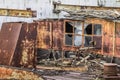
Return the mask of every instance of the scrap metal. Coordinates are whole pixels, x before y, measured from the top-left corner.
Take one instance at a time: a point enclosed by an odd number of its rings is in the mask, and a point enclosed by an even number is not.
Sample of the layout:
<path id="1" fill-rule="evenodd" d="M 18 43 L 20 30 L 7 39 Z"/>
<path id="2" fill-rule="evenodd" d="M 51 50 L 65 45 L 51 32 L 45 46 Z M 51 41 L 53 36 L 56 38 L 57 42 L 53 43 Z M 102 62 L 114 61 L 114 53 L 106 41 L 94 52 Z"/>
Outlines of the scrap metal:
<path id="1" fill-rule="evenodd" d="M 35 67 L 35 59 L 36 47 L 35 49 L 36 43 L 36 37 L 37 33 L 36 24 L 34 23 L 17 22 L 16 22 L 10 22 L 6 23 L 3 23 L 2 28 L 0 34 L 0 45 L 1 43 L 0 48 L 0 64 L 4 65 L 15 66 L 19 67 L 23 66 L 24 67 L 31 68 Z"/>

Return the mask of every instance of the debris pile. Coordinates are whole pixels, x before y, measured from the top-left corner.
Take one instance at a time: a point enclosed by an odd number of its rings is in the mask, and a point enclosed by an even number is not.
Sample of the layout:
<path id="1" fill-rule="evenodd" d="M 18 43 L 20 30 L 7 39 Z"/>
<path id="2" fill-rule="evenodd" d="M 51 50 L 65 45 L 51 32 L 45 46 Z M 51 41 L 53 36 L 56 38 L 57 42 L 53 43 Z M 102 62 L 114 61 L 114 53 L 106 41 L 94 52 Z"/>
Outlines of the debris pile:
<path id="1" fill-rule="evenodd" d="M 68 11 L 64 10 L 62 11 L 65 11 L 69 13 L 69 15 L 64 15 L 67 17 L 75 17 L 78 18 L 76 17 L 80 18 L 82 17 L 85 18 L 92 17 L 106 19 L 113 19 L 111 20 L 115 19 L 119 19 L 120 17 L 120 13 L 118 11 L 114 10 L 115 11 L 109 10 L 98 10 L 86 9 L 82 9 L 78 11 L 70 11 L 66 10 Z"/>
<path id="2" fill-rule="evenodd" d="M 58 74 L 56 74 L 57 73 L 56 72 L 60 73 L 58 72 L 62 71 L 64 72 L 63 75 L 68 75 L 70 71 L 71 72 L 78 72 L 81 77 L 86 75 L 86 76 L 88 75 L 90 79 L 90 75 L 91 77 L 92 75 L 91 79 L 92 78 L 91 80 L 93 80 L 98 79 L 98 80 L 102 78 L 103 72 L 103 67 L 104 69 L 103 63 L 105 63 L 104 59 L 103 61 L 100 55 L 91 53 L 80 53 L 79 56 L 80 54 L 79 58 L 78 55 L 74 58 L 67 58 L 61 59 L 61 58 L 57 60 L 53 60 L 47 59 L 46 60 L 44 59 L 40 61 L 39 62 L 39 66 L 36 67 L 39 69 L 49 70 L 50 71 L 46 73 L 54 73 L 55 70 L 55 73 L 55 74 L 50 75 L 46 75 L 48 76 L 52 76 L 52 77 L 57 75 L 58 76 L 60 75 Z M 81 79 L 80 76 L 79 79 Z M 45 72 L 45 74 L 44 77 L 46 74 Z M 88 80 L 89 80 L 89 79 L 85 79 Z M 85 75 L 82 75 L 83 74 Z"/>

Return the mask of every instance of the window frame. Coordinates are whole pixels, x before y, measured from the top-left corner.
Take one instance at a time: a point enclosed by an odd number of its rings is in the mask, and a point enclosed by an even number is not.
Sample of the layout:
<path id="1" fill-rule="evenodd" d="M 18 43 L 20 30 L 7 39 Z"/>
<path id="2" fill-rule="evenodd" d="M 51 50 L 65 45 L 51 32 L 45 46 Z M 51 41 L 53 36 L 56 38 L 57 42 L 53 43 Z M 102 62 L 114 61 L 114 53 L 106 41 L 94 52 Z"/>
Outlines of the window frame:
<path id="1" fill-rule="evenodd" d="M 85 45 L 85 41 L 84 37 L 87 36 L 92 38 L 91 41 L 93 41 L 94 36 L 96 36 L 101 37 L 102 35 L 102 31 L 103 27 L 102 24 L 98 23 L 90 23 L 77 20 L 65 20 L 64 22 L 64 36 L 63 40 L 65 40 L 63 42 L 64 46 L 75 47 L 85 47 L 84 43 Z M 66 22 L 74 22 L 73 31 L 73 33 L 67 33 L 65 32 L 66 30 Z M 82 26 L 82 34 L 76 34 L 74 29 L 75 25 L 75 22 L 80 22 Z M 92 34 L 89 35 L 84 33 L 85 32 L 84 27 L 85 27 L 85 23 L 90 24 L 92 24 Z M 75 44 L 74 41 L 75 36 L 81 36 L 82 38 L 82 45 L 78 46 L 73 45 Z M 67 45 L 65 42 L 66 39 L 65 35 L 67 34 L 71 34 L 72 36 L 72 45 Z M 94 26 L 95 28 L 94 24 L 95 26 L 97 24 L 101 25 L 101 34 L 99 35 L 94 34 Z"/>

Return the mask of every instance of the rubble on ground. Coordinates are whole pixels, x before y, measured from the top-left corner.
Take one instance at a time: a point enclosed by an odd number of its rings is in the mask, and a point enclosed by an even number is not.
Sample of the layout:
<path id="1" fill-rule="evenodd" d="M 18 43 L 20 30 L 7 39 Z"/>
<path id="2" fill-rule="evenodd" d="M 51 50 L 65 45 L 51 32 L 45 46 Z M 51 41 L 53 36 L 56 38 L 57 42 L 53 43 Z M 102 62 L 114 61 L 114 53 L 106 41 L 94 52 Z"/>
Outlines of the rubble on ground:
<path id="1" fill-rule="evenodd" d="M 20 68 L 22 69 L 19 68 L 17 68 L 6 66 L 8 67 L 4 66 L 0 66 L 0 79 L 9 80 L 7 79 L 14 80 L 43 80 L 43 78 L 39 75 L 34 73 L 34 72 Z"/>
<path id="2" fill-rule="evenodd" d="M 42 71 L 42 75 L 46 78 L 50 78 L 48 79 L 46 80 L 58 80 L 53 78 L 58 78 L 62 79 L 64 76 L 65 80 L 102 80 L 103 78 L 102 79 L 103 72 L 103 68 L 104 68 L 103 64 L 106 63 L 104 60 L 102 60 L 101 56 L 90 53 L 90 54 L 85 53 L 87 54 L 83 54 L 83 56 L 81 56 L 78 58 L 79 57 L 75 58 L 67 58 L 55 60 L 46 59 L 46 60 L 44 59 L 40 61 L 39 62 L 39 66 L 37 68 L 41 70 L 42 69 L 43 69 Z M 76 76 L 78 77 L 74 78 L 75 76 L 75 75 L 71 77 L 69 76 L 74 74 L 71 73 L 77 74 Z M 80 76 L 77 76 L 78 75 Z M 70 79 L 67 79 L 68 78 Z"/>

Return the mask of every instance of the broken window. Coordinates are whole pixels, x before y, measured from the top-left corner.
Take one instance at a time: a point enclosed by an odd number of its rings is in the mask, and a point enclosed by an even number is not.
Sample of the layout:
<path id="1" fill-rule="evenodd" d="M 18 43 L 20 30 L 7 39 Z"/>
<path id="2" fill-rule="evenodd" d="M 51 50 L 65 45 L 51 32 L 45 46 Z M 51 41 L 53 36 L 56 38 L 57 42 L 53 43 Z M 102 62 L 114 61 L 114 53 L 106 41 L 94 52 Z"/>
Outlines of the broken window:
<path id="1" fill-rule="evenodd" d="M 65 25 L 65 45 L 76 46 L 81 46 L 82 44 L 82 35 L 81 37 L 82 33 L 82 23 L 78 21 L 74 21 L 70 22 L 66 22 Z"/>
<path id="2" fill-rule="evenodd" d="M 93 28 L 92 30 L 92 24 L 85 23 L 84 26 L 84 35 L 85 33 L 84 38 L 84 46 L 86 47 L 90 46 L 90 42 L 92 41 L 92 32 Z"/>
<path id="3" fill-rule="evenodd" d="M 82 33 L 82 23 L 77 21 L 76 23 L 75 21 L 74 31 L 74 35 L 75 33 L 74 38 L 74 46 L 81 46 L 82 44 L 82 35 L 81 37 Z"/>
<path id="4" fill-rule="evenodd" d="M 99 24 L 94 24 L 94 34 L 97 35 L 101 35 L 101 25 Z"/>
<path id="5" fill-rule="evenodd" d="M 74 36 L 74 46 L 81 46 L 82 44 L 82 36 Z"/>
<path id="6" fill-rule="evenodd" d="M 92 35 L 92 24 L 85 24 L 84 29 L 84 34 L 91 35 Z"/>
<path id="7" fill-rule="evenodd" d="M 74 30 L 75 34 L 82 34 L 82 26 L 81 22 L 75 22 Z"/>
<path id="8" fill-rule="evenodd" d="M 72 45 L 72 34 L 65 34 L 65 44 L 68 45 Z"/>
<path id="9" fill-rule="evenodd" d="M 101 48 L 101 44 L 102 42 L 101 41 L 102 41 L 102 37 L 101 37 L 101 30 L 102 30 L 102 27 L 101 24 L 91 24 L 92 23 L 88 24 L 88 23 L 86 23 L 84 24 L 84 34 L 86 34 L 84 35 L 84 45 L 85 47 L 88 47 L 88 46 L 94 46 L 94 47 Z M 92 43 L 96 43 L 96 44 L 91 44 L 91 41 Z M 98 43 L 99 41 L 100 43 Z M 97 43 L 96 43 L 97 42 Z"/>
<path id="10" fill-rule="evenodd" d="M 73 29 L 74 25 L 74 23 L 72 22 L 66 22 L 65 25 L 65 45 L 67 45 L 72 46 L 73 36 L 73 35 L 74 29 L 73 31 L 74 27 Z"/>
<path id="11" fill-rule="evenodd" d="M 91 40 L 92 42 L 92 36 L 85 36 L 85 41 L 84 45 L 85 47 L 89 47 L 90 45 Z"/>
<path id="12" fill-rule="evenodd" d="M 65 27 L 65 32 L 68 33 L 73 33 L 73 29 L 74 23 L 72 22 L 66 22 Z"/>
<path id="13" fill-rule="evenodd" d="M 101 32 L 102 28 L 101 24 L 96 24 L 88 23 L 84 23 L 84 26 L 82 22 L 78 21 L 66 21 L 65 24 L 65 45 L 73 46 L 80 47 L 80 46 L 89 47 L 93 46 L 97 48 L 101 48 L 101 42 L 102 44 L 101 40 L 102 42 L 102 35 L 101 37 L 102 31 Z"/>

